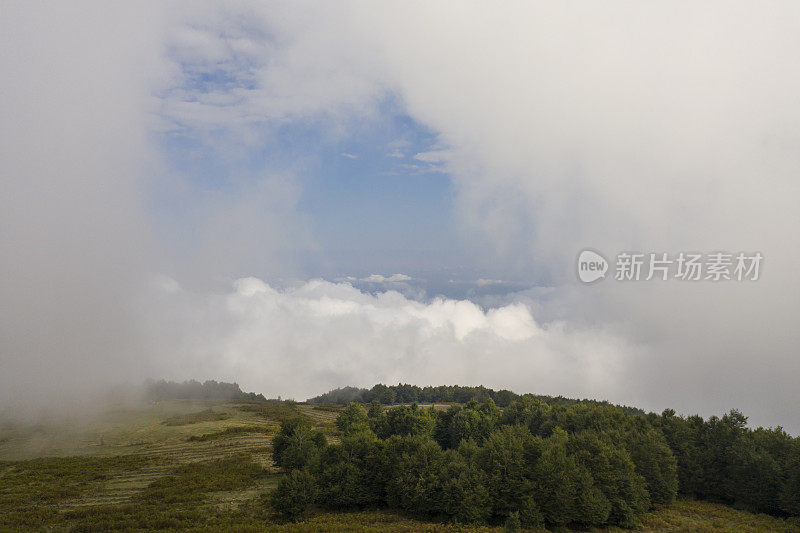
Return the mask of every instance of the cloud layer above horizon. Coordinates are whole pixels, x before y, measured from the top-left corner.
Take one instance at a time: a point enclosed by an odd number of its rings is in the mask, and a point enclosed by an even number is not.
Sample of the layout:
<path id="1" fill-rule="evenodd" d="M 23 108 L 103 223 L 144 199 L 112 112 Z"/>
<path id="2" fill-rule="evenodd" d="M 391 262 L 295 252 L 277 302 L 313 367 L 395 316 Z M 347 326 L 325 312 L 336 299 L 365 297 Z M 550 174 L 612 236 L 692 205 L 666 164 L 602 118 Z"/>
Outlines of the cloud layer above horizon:
<path id="1" fill-rule="evenodd" d="M 166 317 L 166 326 L 154 323 L 151 330 L 160 332 L 152 352 L 162 356 L 167 378 L 182 379 L 188 366 L 203 376 L 213 376 L 239 382 L 246 390 L 264 390 L 273 395 L 301 400 L 333 387 L 352 385 L 370 387 L 376 383 L 414 382 L 421 385 L 453 382 L 525 390 L 535 382 L 540 393 L 601 397 L 608 394 L 617 401 L 634 400 L 621 390 L 625 359 L 635 352 L 622 340 L 592 328 L 568 331 L 567 325 L 557 321 L 538 325 L 525 303 L 514 303 L 485 310 L 469 300 L 456 300 L 439 297 L 423 303 L 391 290 L 369 295 L 348 284 L 315 279 L 292 288 L 276 289 L 256 278 L 237 279 L 230 291 L 214 293 L 193 293 L 182 288 L 173 280 L 161 280 L 159 323 Z"/>

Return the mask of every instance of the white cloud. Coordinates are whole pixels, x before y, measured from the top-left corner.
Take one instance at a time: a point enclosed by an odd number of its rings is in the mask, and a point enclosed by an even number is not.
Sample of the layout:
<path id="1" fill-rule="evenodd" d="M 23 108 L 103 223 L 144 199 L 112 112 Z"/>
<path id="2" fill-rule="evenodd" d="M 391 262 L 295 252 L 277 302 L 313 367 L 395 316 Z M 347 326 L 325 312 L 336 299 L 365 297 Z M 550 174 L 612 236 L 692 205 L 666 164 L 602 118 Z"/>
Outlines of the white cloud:
<path id="1" fill-rule="evenodd" d="M 406 158 L 406 152 L 409 148 L 411 146 L 411 142 L 406 139 L 397 139 L 388 143 L 386 147 L 390 150 L 386 155 L 393 158 Z"/>
<path id="2" fill-rule="evenodd" d="M 409 281 L 413 279 L 409 276 L 401 273 L 397 273 L 387 277 L 379 274 L 372 274 L 369 276 L 361 279 L 360 281 L 372 283 L 401 282 L 404 281 Z"/>
<path id="3" fill-rule="evenodd" d="M 381 82 L 373 77 L 362 75 L 376 59 L 368 50 L 361 50 L 356 58 L 352 56 L 351 42 L 330 31 L 330 27 L 343 27 L 342 19 L 348 10 L 322 6 L 315 7 L 278 3 L 267 6 L 256 2 L 242 2 L 229 6 L 198 6 L 190 4 L 167 8 L 172 25 L 167 35 L 167 50 L 175 75 L 159 94 L 161 114 L 180 128 L 195 135 L 226 131 L 251 144 L 263 139 L 263 131 L 282 121 L 295 118 L 312 117 L 335 120 L 349 111 L 365 112 L 378 102 L 372 100 L 380 93 Z"/>
<path id="4" fill-rule="evenodd" d="M 356 155 L 344 152 L 340 154 L 342 155 L 341 156 L 351 159 L 358 159 L 358 156 Z"/>
<path id="5" fill-rule="evenodd" d="M 86 4 L 39 4 L 7 1 L 0 9 L 0 70 L 4 73 L 0 99 L 0 279 L 0 408 L 13 402 L 29 405 L 68 391 L 91 391 L 113 377 L 144 378 L 148 364 L 140 359 L 142 340 L 135 304 L 154 260 L 151 237 L 141 203 L 142 176 L 154 170 L 156 157 L 146 137 L 151 81 L 163 73 L 159 53 L 160 17 L 150 15 L 146 7 L 118 4 L 109 9 L 89 10 Z"/>
<path id="6" fill-rule="evenodd" d="M 619 401 L 629 400 L 620 385 L 624 360 L 632 354 L 620 339 L 593 329 L 571 331 L 562 323 L 537 324 L 526 305 L 517 303 L 485 311 L 472 302 L 439 298 L 426 303 L 410 300 L 393 290 L 371 296 L 348 284 L 314 280 L 293 288 L 277 290 L 257 278 L 238 279 L 230 293 L 162 293 L 161 305 L 171 313 L 157 346 L 165 352 L 161 368 L 167 376 L 184 377 L 188 367 L 195 376 L 238 380 L 246 389 L 262 391 L 266 394 L 303 398 L 337 386 L 352 384 L 370 386 L 377 382 L 410 381 L 421 384 L 444 383 L 469 383 L 556 394 L 598 394 Z"/>
<path id="7" fill-rule="evenodd" d="M 439 164 L 447 161 L 449 153 L 445 150 L 435 150 L 431 151 L 421 152 L 414 155 L 414 159 L 420 161 L 428 163 Z"/>

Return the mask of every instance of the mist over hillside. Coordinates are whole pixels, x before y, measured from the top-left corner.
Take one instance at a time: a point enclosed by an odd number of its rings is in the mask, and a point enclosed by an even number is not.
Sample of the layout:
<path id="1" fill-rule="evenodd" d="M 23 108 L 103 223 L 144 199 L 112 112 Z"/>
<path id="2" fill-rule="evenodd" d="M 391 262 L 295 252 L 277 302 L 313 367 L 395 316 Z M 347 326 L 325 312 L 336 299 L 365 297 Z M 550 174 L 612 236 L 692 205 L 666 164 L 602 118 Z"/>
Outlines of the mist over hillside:
<path id="1" fill-rule="evenodd" d="M 357 524 L 401 531 L 469 526 L 479 530 L 623 528 L 752 531 L 797 531 L 800 340 L 800 231 L 800 68 L 800 2 L 672 2 L 371 3 L 354 1 L 115 2 L 3 0 L 0 4 L 0 462 L 0 530 L 292 530 L 355 529 Z"/>

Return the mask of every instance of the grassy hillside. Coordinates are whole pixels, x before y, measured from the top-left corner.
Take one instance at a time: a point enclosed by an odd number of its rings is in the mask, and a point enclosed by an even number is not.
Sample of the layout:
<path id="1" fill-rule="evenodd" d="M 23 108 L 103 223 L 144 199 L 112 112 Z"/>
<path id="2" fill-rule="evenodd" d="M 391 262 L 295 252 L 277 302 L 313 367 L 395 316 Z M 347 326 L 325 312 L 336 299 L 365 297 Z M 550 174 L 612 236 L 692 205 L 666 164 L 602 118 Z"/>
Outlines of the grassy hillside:
<path id="1" fill-rule="evenodd" d="M 174 529 L 260 531 L 501 531 L 497 528 L 468 528 L 421 522 L 388 511 L 332 513 L 315 510 L 294 524 L 277 524 L 269 508 L 267 496 L 282 476 L 271 460 L 271 442 L 282 420 L 299 415 L 308 419 L 334 443 L 339 439 L 334 423 L 337 408 L 274 402 L 238 402 L 171 400 L 135 407 L 120 407 L 89 419 L 57 419 L 31 424 L 0 424 L 0 530 L 170 530 Z M 710 503 L 682 500 L 644 515 L 642 526 L 645 531 L 800 531 L 800 527 L 763 515 L 757 515 Z"/>

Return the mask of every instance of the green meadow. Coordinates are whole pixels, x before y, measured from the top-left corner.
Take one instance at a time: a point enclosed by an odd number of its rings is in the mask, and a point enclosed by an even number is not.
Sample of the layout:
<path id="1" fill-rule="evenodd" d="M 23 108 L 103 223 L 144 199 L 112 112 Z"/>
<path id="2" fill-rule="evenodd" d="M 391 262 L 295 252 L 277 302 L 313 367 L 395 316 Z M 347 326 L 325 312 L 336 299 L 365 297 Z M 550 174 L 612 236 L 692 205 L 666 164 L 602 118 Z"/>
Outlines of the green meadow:
<path id="1" fill-rule="evenodd" d="M 272 439 L 279 431 L 281 422 L 298 416 L 304 418 L 332 444 L 341 440 L 335 421 L 341 408 L 282 402 L 249 402 L 168 400 L 133 406 L 110 406 L 104 413 L 84 418 L 56 418 L 29 423 L 3 422 L 0 428 L 0 530 L 5 531 L 225 531 L 503 531 L 502 527 L 469 526 L 421 521 L 382 508 L 357 512 L 330 512 L 314 507 L 293 523 L 282 523 L 270 507 L 270 495 L 284 475 L 272 462 Z M 800 531 L 800 527 L 784 520 L 711 503 L 680 499 L 667 506 L 659 506 L 642 516 L 641 531 Z"/>

